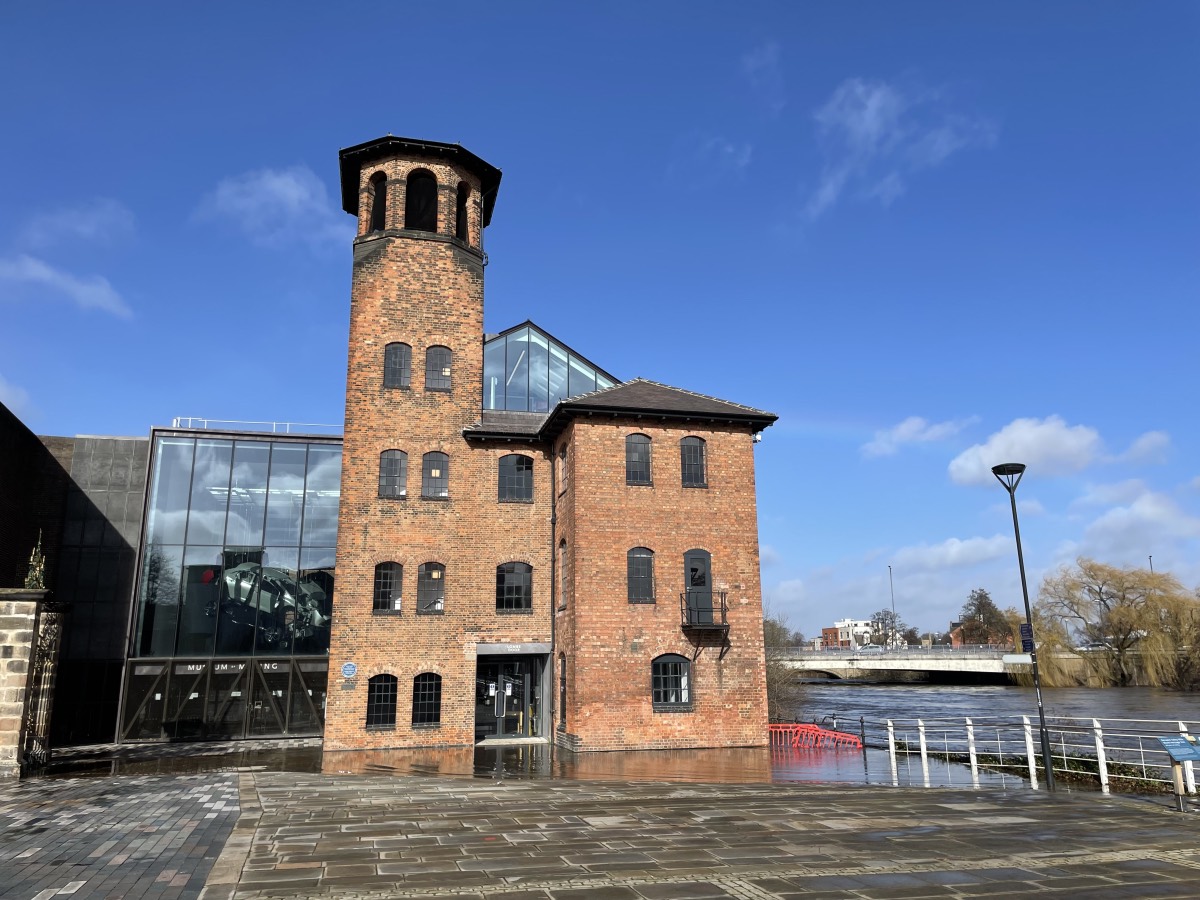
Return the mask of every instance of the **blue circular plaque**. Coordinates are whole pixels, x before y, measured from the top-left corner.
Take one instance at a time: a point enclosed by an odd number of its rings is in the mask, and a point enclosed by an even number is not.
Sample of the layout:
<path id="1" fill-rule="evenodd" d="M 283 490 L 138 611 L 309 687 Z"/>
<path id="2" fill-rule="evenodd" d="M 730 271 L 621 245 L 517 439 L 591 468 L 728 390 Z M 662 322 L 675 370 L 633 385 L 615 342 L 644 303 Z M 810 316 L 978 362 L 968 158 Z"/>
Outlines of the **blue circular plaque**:
<path id="1" fill-rule="evenodd" d="M 356 676 L 357 672 L 357 665 L 353 662 L 345 662 L 341 668 L 341 673 L 344 678 L 352 678 Z"/>

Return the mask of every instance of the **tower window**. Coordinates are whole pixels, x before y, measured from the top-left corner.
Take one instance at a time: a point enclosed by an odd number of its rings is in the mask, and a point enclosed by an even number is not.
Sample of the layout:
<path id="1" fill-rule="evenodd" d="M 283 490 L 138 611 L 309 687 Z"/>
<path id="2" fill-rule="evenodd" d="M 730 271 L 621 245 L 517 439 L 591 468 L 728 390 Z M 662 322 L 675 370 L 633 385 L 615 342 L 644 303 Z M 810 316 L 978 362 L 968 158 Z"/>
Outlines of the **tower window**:
<path id="1" fill-rule="evenodd" d="M 502 502 L 533 502 L 533 462 L 531 458 L 517 454 L 509 454 L 499 459 L 498 486 L 498 500 Z"/>
<path id="2" fill-rule="evenodd" d="M 626 437 L 626 472 L 627 484 L 634 485 L 648 485 L 652 483 L 651 476 L 650 438 L 642 434 L 633 434 Z"/>
<path id="3" fill-rule="evenodd" d="M 388 674 L 373 676 L 368 682 L 368 687 L 365 723 L 367 730 L 386 730 L 395 728 L 396 719 L 397 681 L 396 677 Z"/>
<path id="4" fill-rule="evenodd" d="M 412 717 L 412 726 L 434 726 L 440 724 L 440 712 L 442 679 L 440 675 L 428 672 L 417 675 L 413 682 Z"/>
<path id="5" fill-rule="evenodd" d="M 532 568 L 528 564 L 517 562 L 508 562 L 497 567 L 496 588 L 496 608 L 498 612 L 507 613 L 532 611 Z"/>
<path id="6" fill-rule="evenodd" d="M 455 220 L 455 237 L 464 242 L 469 242 L 468 221 L 468 201 L 470 193 L 470 186 L 464 182 L 460 182 L 457 190 Z"/>
<path id="7" fill-rule="evenodd" d="M 452 355 L 450 349 L 442 346 L 433 346 L 427 349 L 426 366 L 426 389 L 432 391 L 450 391 L 452 383 L 451 376 L 451 367 Z"/>
<path id="8" fill-rule="evenodd" d="M 378 496 L 382 498 L 402 499 L 406 497 L 407 453 L 403 451 L 393 449 L 384 451 L 380 457 Z"/>
<path id="9" fill-rule="evenodd" d="M 372 612 L 377 613 L 399 613 L 401 609 L 402 585 L 402 566 L 394 562 L 385 562 L 375 566 L 373 603 Z"/>
<path id="10" fill-rule="evenodd" d="M 440 452 L 432 452 L 424 455 L 422 470 L 422 498 L 448 498 L 448 456 Z"/>
<path id="11" fill-rule="evenodd" d="M 409 175 L 407 181 L 405 212 L 405 229 L 430 232 L 437 232 L 437 202 L 438 188 L 435 176 L 426 169 L 415 169 Z"/>
<path id="12" fill-rule="evenodd" d="M 388 343 L 385 348 L 384 371 L 384 388 L 406 388 L 410 387 L 411 369 L 411 349 L 409 345 L 402 343 Z"/>
<path id="13" fill-rule="evenodd" d="M 636 547 L 627 552 L 627 566 L 628 600 L 632 603 L 655 602 L 654 588 L 654 552 L 646 547 Z"/>
<path id="14" fill-rule="evenodd" d="M 418 570 L 417 614 L 440 614 L 444 612 L 445 590 L 445 566 L 435 562 L 421 564 Z"/>
<path id="15" fill-rule="evenodd" d="M 706 487 L 706 445 L 703 439 L 696 437 L 685 437 L 680 441 L 682 487 Z"/>
<path id="16" fill-rule="evenodd" d="M 375 232 L 385 230 L 387 226 L 387 178 L 385 172 L 377 172 L 370 178 L 371 198 L 371 212 L 369 226 L 369 232 Z"/>

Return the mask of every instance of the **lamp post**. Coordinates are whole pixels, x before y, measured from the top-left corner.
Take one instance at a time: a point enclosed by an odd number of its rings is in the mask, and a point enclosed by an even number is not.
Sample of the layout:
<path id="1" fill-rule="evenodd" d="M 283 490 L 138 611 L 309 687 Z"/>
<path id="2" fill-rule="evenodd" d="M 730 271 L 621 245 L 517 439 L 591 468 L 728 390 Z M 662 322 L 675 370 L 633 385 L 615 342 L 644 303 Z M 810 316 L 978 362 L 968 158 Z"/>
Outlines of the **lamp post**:
<path id="1" fill-rule="evenodd" d="M 890 642 L 891 645 L 889 649 L 895 649 L 896 640 L 895 639 L 895 634 L 898 624 L 896 616 L 894 593 L 894 586 L 892 572 L 892 566 L 888 565 L 889 577 L 889 584 L 891 599 L 891 605 L 893 616 L 891 624 L 892 638 Z"/>
<path id="2" fill-rule="evenodd" d="M 1032 615 L 1025 573 L 1015 498 L 1015 492 L 1026 468 L 1025 464 L 1017 463 L 1004 463 L 992 467 L 992 472 L 1010 496 L 1022 589 L 1025 609 L 1031 660 L 1039 720 L 1042 757 L 1048 791 L 1055 791 L 1055 784 L 1052 765 L 1052 757 L 1041 692 L 1036 650 L 1036 643 L 1033 638 Z"/>

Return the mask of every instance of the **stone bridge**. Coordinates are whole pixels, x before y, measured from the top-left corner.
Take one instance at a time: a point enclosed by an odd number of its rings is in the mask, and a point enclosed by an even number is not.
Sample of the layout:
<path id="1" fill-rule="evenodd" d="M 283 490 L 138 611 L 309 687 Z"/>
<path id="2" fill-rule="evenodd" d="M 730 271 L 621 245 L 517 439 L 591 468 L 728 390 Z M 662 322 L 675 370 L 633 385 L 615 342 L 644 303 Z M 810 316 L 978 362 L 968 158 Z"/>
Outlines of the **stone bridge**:
<path id="1" fill-rule="evenodd" d="M 945 649 L 910 648 L 868 652 L 860 650 L 785 651 L 783 661 L 799 674 L 820 675 L 841 679 L 851 679 L 911 681 L 925 680 L 948 682 L 1005 682 L 1030 671 L 1030 656 L 1009 650 L 986 648 Z"/>

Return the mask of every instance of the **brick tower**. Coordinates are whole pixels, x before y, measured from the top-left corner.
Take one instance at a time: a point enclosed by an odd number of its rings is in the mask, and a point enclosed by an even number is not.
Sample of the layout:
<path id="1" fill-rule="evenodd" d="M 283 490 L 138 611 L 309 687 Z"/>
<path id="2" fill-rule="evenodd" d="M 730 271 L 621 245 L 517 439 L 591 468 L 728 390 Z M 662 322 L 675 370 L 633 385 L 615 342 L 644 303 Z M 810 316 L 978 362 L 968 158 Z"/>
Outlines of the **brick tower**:
<path id="1" fill-rule="evenodd" d="M 497 616 L 497 566 L 541 567 L 531 548 L 549 548 L 548 488 L 531 504 L 499 508 L 495 502 L 496 459 L 512 449 L 468 446 L 462 431 L 480 418 L 483 341 L 483 228 L 488 224 L 502 173 L 461 146 L 388 136 L 340 151 L 343 209 L 359 218 L 353 265 L 336 597 L 330 652 L 331 668 L 325 731 L 325 750 L 471 744 L 476 736 L 478 647 L 549 639 L 549 585 L 534 584 L 532 607 L 519 616 Z"/>

